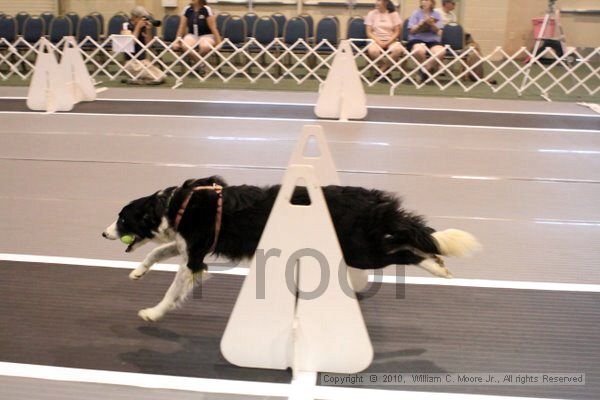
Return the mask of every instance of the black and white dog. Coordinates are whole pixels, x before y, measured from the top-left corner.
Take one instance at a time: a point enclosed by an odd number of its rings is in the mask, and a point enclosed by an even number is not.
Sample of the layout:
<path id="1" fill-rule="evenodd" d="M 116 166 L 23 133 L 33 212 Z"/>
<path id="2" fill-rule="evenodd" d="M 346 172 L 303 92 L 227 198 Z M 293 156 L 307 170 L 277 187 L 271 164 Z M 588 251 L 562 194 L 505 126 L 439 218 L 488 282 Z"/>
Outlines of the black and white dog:
<path id="1" fill-rule="evenodd" d="M 181 186 L 168 188 L 133 201 L 122 209 L 117 220 L 103 231 L 102 237 L 113 240 L 129 234 L 135 238 L 125 251 L 132 251 L 149 241 L 161 242 L 128 277 L 135 280 L 146 274 L 154 263 L 180 254 L 184 260 L 162 301 L 154 307 L 141 310 L 138 316 L 149 321 L 158 321 L 167 312 L 183 303 L 193 288 L 195 274 L 205 272 L 207 266 L 204 261 L 207 255 L 212 254 L 235 261 L 253 256 L 279 190 L 280 186 L 261 187 L 251 186 L 228 186 L 218 175 L 203 179 L 188 180 Z M 451 277 L 440 256 L 467 256 L 481 246 L 470 233 L 454 229 L 436 231 L 426 225 L 424 219 L 401 208 L 399 199 L 390 193 L 356 187 L 328 186 L 322 188 L 347 265 L 358 269 L 375 269 L 395 264 L 414 264 L 439 277 Z M 306 188 L 297 187 L 293 195 L 292 204 L 310 204 Z M 207 274 L 202 273 L 203 279 L 207 279 Z"/>

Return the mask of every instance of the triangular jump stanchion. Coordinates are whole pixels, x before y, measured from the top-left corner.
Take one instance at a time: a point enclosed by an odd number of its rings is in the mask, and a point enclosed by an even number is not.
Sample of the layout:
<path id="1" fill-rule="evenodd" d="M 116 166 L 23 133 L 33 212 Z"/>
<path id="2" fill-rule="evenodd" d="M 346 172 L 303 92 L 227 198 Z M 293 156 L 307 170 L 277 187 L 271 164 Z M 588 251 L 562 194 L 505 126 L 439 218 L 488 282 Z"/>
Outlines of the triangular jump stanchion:
<path id="1" fill-rule="evenodd" d="M 65 77 L 68 88 L 72 95 L 74 103 L 78 103 L 82 101 L 96 101 L 97 91 L 94 86 L 94 82 L 89 73 L 82 56 L 76 43 L 74 37 L 69 37 L 65 43 L 64 49 L 60 65 L 62 71 Z"/>
<path id="2" fill-rule="evenodd" d="M 26 103 L 29 109 L 37 111 L 46 111 L 50 112 L 61 111 L 68 111 L 72 110 L 74 104 L 72 95 L 69 91 L 63 74 L 57 61 L 52 48 L 47 39 L 42 37 L 38 44 L 37 57 L 29 89 Z"/>
<path id="3" fill-rule="evenodd" d="M 304 125 L 301 136 L 296 145 L 292 153 L 288 166 L 296 164 L 312 165 L 319 180 L 323 186 L 332 185 L 342 185 L 330 151 L 322 126 L 318 125 Z M 368 285 L 368 270 L 365 270 L 348 267 L 348 276 L 354 290 L 357 292 L 363 291 Z M 310 156 L 306 155 L 306 149 L 309 144 L 312 138 L 318 149 L 318 156 Z"/>
<path id="4" fill-rule="evenodd" d="M 357 299 L 346 282 L 346 267 L 330 214 L 314 167 L 307 165 L 291 165 L 287 171 L 257 249 L 225 330 L 221 343 L 221 350 L 225 358 L 233 364 L 244 367 L 278 369 L 292 368 L 295 374 L 305 371 L 341 373 L 356 373 L 368 367 L 373 359 L 373 350 Z M 301 184 L 305 185 L 311 205 L 291 205 L 293 190 Z"/>
<path id="5" fill-rule="evenodd" d="M 361 77 L 354 59 L 350 42 L 346 40 L 342 40 L 337 50 L 330 70 L 325 81 L 322 85 L 317 103 L 315 107 L 315 114 L 321 118 L 331 118 L 343 120 L 356 119 L 363 119 L 367 116 L 366 96 Z"/>

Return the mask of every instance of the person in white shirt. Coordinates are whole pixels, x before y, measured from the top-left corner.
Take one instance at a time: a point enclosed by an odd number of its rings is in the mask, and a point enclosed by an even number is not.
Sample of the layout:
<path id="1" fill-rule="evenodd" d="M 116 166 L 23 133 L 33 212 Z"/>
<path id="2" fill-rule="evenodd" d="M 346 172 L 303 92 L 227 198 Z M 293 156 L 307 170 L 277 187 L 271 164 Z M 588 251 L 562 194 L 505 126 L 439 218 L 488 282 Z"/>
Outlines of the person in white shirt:
<path id="1" fill-rule="evenodd" d="M 405 52 L 403 47 L 398 40 L 401 33 L 402 25 L 402 21 L 398 13 L 394 4 L 389 0 L 376 0 L 375 9 L 369 12 L 365 19 L 367 37 L 373 40 L 367 49 L 368 56 L 372 59 L 375 59 L 381 55 L 382 51 L 388 52 L 391 59 L 396 60 Z M 383 70 L 387 69 L 391 64 L 388 58 L 384 58 L 379 65 Z"/>
<path id="2" fill-rule="evenodd" d="M 444 26 L 450 23 L 457 23 L 457 18 L 455 13 L 453 12 L 457 3 L 453 0 L 442 0 L 442 7 L 436 9 L 442 18 L 442 22 Z"/>

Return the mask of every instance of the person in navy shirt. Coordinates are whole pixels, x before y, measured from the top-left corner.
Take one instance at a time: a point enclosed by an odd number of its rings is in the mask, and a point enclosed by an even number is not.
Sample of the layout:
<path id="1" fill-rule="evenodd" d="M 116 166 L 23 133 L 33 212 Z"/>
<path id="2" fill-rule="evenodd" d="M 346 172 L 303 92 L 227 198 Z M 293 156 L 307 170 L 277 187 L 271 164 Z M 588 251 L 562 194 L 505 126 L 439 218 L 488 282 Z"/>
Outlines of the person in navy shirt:
<path id="1" fill-rule="evenodd" d="M 194 0 L 191 4 L 184 9 L 178 32 L 178 39 L 175 43 L 174 48 L 177 49 L 183 47 L 185 50 L 198 47 L 201 55 L 208 53 L 212 47 L 216 46 L 221 42 L 221 38 L 216 26 L 216 19 L 210 7 L 207 6 L 206 0 Z"/>
<path id="2" fill-rule="evenodd" d="M 435 0 L 420 0 L 420 8 L 413 12 L 409 20 L 409 35 L 407 47 L 408 51 L 412 51 L 415 57 L 420 63 L 424 63 L 424 67 L 421 71 L 421 78 L 424 79 L 426 75 L 435 71 L 440 65 L 440 61 L 444 58 L 446 51 L 444 47 L 441 43 L 441 37 L 443 25 L 442 18 L 438 12 L 434 10 L 435 4 Z M 430 49 L 432 56 L 429 61 L 425 62 L 428 54 L 427 48 Z"/>

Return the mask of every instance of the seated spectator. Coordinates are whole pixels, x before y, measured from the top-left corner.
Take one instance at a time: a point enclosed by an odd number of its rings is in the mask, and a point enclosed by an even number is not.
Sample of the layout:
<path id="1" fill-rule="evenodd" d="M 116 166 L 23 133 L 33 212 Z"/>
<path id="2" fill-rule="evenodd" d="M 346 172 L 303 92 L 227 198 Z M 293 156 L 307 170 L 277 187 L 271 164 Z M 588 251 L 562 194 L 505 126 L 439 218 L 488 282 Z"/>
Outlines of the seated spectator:
<path id="1" fill-rule="evenodd" d="M 177 36 L 181 40 L 177 40 L 174 45 L 175 50 L 183 46 L 184 50 L 191 49 L 198 47 L 201 55 L 208 53 L 212 47 L 216 46 L 221 42 L 221 38 L 216 26 L 216 19 L 210 7 L 207 6 L 206 0 L 193 0 L 191 4 L 184 9 Z"/>
<path id="2" fill-rule="evenodd" d="M 442 23 L 440 14 L 434 10 L 435 0 L 420 0 L 420 8 L 413 12 L 409 20 L 409 41 L 407 46 L 409 51 L 413 52 L 414 56 L 422 65 L 420 72 L 420 76 L 421 80 L 425 80 L 428 74 L 432 73 L 437 69 L 445 55 L 446 51 L 444 47 L 441 43 Z M 429 48 L 432 56 L 426 63 L 428 53 L 427 48 Z"/>
<path id="3" fill-rule="evenodd" d="M 130 21 L 123 25 L 122 34 L 129 34 L 135 36 L 137 39 L 134 46 L 134 55 L 126 53 L 125 56 L 128 60 L 124 68 L 135 77 L 131 80 L 125 80 L 125 82 L 133 84 L 159 84 L 164 82 L 164 73 L 157 67 L 149 62 L 146 58 L 146 53 L 141 46 L 150 43 L 154 36 L 149 12 L 143 6 L 135 6 L 131 12 L 131 16 Z"/>
<path id="4" fill-rule="evenodd" d="M 375 9 L 369 12 L 365 19 L 367 37 L 373 40 L 367 49 L 368 55 L 371 59 L 375 59 L 381 55 L 382 51 L 387 51 L 393 60 L 397 60 L 405 51 L 403 47 L 397 40 L 401 33 L 402 21 L 394 5 L 391 0 L 376 0 Z M 391 64 L 388 58 L 384 58 L 379 62 L 379 67 L 383 70 L 389 68 Z"/>
<path id="5" fill-rule="evenodd" d="M 455 8 L 456 4 L 454 0 L 443 0 L 441 8 L 434 9 L 441 15 L 441 19 L 443 26 L 444 26 L 450 23 L 457 23 L 457 19 L 456 15 L 453 11 Z"/>

